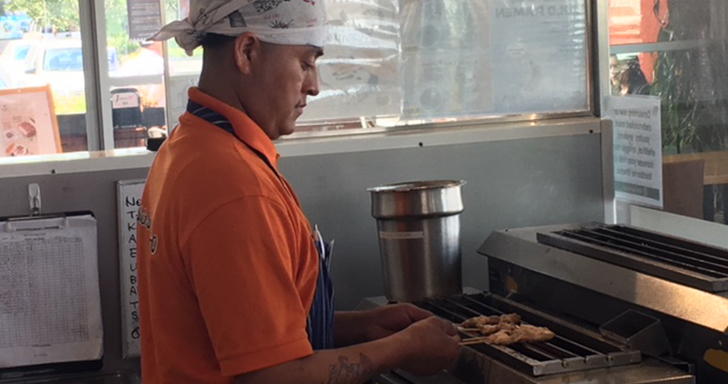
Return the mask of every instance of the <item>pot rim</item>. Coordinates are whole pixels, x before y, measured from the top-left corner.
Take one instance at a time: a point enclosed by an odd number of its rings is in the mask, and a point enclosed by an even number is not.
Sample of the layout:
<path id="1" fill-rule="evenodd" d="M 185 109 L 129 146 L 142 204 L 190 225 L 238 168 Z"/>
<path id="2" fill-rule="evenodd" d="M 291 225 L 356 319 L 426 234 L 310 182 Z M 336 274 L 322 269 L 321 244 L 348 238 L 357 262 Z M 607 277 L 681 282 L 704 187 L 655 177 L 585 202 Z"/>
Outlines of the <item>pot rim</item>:
<path id="1" fill-rule="evenodd" d="M 374 193 L 389 192 L 403 192 L 427 190 L 452 188 L 461 186 L 467 183 L 463 180 L 426 180 L 424 181 L 411 181 L 388 184 L 367 188 L 367 191 Z"/>

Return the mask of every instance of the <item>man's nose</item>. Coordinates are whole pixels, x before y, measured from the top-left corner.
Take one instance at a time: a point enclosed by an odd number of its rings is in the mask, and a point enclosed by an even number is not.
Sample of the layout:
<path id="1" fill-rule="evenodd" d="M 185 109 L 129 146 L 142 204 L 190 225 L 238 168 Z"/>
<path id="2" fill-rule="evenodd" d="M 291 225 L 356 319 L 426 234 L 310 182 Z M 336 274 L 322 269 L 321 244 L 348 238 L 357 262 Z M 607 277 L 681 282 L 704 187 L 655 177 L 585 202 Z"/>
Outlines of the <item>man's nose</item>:
<path id="1" fill-rule="evenodd" d="M 304 93 L 311 96 L 315 96 L 319 94 L 319 78 L 317 69 L 313 69 L 309 74 L 306 82 L 304 85 Z"/>

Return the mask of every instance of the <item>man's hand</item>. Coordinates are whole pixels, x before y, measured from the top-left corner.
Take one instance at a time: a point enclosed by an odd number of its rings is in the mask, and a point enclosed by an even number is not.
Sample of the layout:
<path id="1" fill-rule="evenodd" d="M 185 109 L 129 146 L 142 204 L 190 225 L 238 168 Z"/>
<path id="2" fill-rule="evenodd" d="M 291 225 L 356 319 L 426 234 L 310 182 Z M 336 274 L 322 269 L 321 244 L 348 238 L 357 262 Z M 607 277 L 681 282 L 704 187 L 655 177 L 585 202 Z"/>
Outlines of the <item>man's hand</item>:
<path id="1" fill-rule="evenodd" d="M 397 304 L 384 306 L 364 311 L 349 311 L 337 312 L 335 316 L 335 340 L 336 346 L 341 347 L 377 340 L 391 335 L 406 328 L 413 323 L 431 317 L 431 313 L 410 304 Z"/>
<path id="2" fill-rule="evenodd" d="M 414 323 L 432 316 L 432 313 L 419 308 L 411 304 L 397 304 L 380 307 L 365 313 L 366 319 L 364 334 L 366 341 L 371 341 L 380 339 L 389 336 L 406 328 Z"/>
<path id="3" fill-rule="evenodd" d="M 460 349 L 457 328 L 450 322 L 433 316 L 413 324 L 394 337 L 401 338 L 403 343 L 407 344 L 410 352 L 400 367 L 416 375 L 433 375 L 449 367 L 458 358 Z"/>

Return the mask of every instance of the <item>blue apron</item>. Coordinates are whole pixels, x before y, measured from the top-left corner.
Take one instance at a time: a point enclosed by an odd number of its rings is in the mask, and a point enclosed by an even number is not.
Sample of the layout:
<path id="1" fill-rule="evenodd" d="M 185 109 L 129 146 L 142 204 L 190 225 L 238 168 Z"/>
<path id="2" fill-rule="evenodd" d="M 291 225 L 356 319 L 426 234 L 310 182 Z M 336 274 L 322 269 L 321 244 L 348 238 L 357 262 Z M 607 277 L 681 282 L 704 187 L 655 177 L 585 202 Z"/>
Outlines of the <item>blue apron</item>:
<path id="1" fill-rule="evenodd" d="M 334 291 L 330 275 L 331 245 L 324 241 L 319 231 L 315 229 L 314 243 L 319 254 L 319 273 L 317 279 L 317 286 L 313 303 L 307 321 L 307 330 L 310 342 L 314 350 L 334 348 Z M 225 116 L 189 99 L 187 107 L 187 112 L 200 118 L 230 133 L 257 154 L 280 179 L 280 176 L 274 167 L 262 153 L 238 138 L 234 131 L 232 123 Z"/>

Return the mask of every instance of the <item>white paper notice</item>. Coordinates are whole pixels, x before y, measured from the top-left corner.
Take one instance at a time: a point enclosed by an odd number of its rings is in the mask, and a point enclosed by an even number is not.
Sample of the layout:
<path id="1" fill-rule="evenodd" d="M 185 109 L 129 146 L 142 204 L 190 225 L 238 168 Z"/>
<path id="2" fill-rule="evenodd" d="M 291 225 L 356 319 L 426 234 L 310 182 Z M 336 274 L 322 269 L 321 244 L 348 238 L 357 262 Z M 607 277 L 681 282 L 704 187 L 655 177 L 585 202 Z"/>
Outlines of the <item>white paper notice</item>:
<path id="1" fill-rule="evenodd" d="M 186 110 L 188 99 L 188 91 L 190 87 L 195 86 L 199 80 L 199 75 L 195 75 L 191 76 L 172 76 L 167 79 L 167 118 L 170 133 L 179 123 L 179 118 Z"/>
<path id="2" fill-rule="evenodd" d="M 584 0 L 492 0 L 493 7 L 489 23 L 494 35 L 492 51 L 493 63 L 493 85 L 496 111 L 504 113 L 517 113 L 583 111 L 588 109 L 587 70 L 587 18 Z"/>
<path id="3" fill-rule="evenodd" d="M 64 218 L 46 219 L 11 222 L 0 222 L 0 368 L 52 363 L 93 360 L 100 359 L 103 353 L 103 336 L 97 263 L 97 237 L 96 220 L 89 215 Z"/>
<path id="4" fill-rule="evenodd" d="M 398 10 L 399 2 L 395 0 L 362 0 L 358 1 L 328 0 L 326 6 L 327 10 L 329 35 L 326 45 L 326 54 L 318 60 L 320 91 L 318 95 L 309 99 L 308 106 L 299 121 L 303 122 L 328 119 L 351 118 L 399 114 L 401 102 L 401 90 L 399 86 L 398 64 L 399 60 L 399 27 Z"/>
<path id="5" fill-rule="evenodd" d="M 122 354 L 124 358 L 140 356 L 139 304 L 137 274 L 137 242 L 136 238 L 137 216 L 138 210 L 141 204 L 141 198 L 144 187 L 144 180 L 134 180 L 132 181 L 119 181 L 118 186 L 118 208 L 120 281 L 122 317 L 121 321 L 122 329 Z"/>
<path id="6" fill-rule="evenodd" d="M 479 115 L 493 111 L 493 91 L 491 41 L 491 30 L 489 22 L 489 1 L 447 0 L 405 0 L 402 12 L 402 23 L 401 64 L 403 96 L 402 115 L 403 119 L 432 119 Z"/>
<path id="7" fill-rule="evenodd" d="M 661 124 L 660 101 L 659 97 L 643 96 L 612 96 L 607 98 L 605 116 L 614 121 L 614 149 L 615 193 L 616 197 L 622 200 L 663 208 L 662 179 Z"/>

